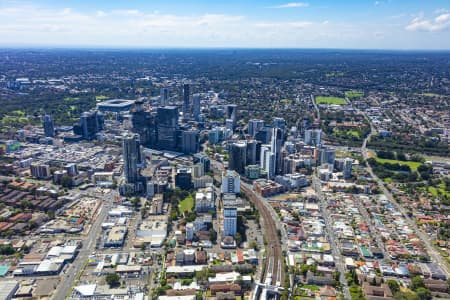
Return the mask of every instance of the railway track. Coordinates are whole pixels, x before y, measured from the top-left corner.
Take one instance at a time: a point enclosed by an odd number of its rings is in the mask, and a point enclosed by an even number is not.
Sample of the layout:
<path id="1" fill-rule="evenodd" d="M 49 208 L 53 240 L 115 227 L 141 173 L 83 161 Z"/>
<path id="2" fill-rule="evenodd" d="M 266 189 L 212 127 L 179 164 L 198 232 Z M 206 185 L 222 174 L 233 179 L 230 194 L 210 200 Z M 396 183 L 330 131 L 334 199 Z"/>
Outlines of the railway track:
<path id="1" fill-rule="evenodd" d="M 281 244 L 277 229 L 276 223 L 273 219 L 271 214 L 260 198 L 255 195 L 253 191 L 241 183 L 241 190 L 256 207 L 260 213 L 260 220 L 262 221 L 262 225 L 264 229 L 264 237 L 267 242 L 266 251 L 266 257 L 264 271 L 265 269 L 264 276 L 261 281 L 273 285 L 282 285 L 284 278 L 283 257 Z M 265 281 L 269 278 L 270 283 Z"/>

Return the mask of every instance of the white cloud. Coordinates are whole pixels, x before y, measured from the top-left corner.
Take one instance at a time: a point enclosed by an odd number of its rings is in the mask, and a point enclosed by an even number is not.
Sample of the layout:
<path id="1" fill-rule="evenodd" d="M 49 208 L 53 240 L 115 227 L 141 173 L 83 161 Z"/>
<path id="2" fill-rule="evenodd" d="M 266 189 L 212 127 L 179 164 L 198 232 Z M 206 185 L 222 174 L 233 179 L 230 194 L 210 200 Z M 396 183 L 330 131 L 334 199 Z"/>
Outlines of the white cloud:
<path id="1" fill-rule="evenodd" d="M 288 3 L 274 6 L 270 6 L 269 8 L 299 8 L 308 7 L 309 5 L 309 3 L 303 2 L 292 2 Z"/>
<path id="2" fill-rule="evenodd" d="M 0 6 L 0 46 L 13 45 L 53 46 L 148 47 L 291 47 L 300 48 L 307 47 L 318 48 L 322 47 L 345 48 L 417 48 L 425 44 L 435 48 L 450 49 L 450 39 L 446 38 L 447 32 L 438 33 L 424 37 L 414 33 L 404 34 L 404 24 L 377 23 L 379 24 L 347 22 L 336 23 L 331 21 L 296 19 L 284 20 L 275 16 L 268 18 L 258 18 L 239 15 L 206 13 L 202 14 L 184 13 L 172 14 L 159 12 L 130 9 L 118 10 L 100 10 L 88 12 L 69 8 L 56 9 L 34 4 L 15 4 L 10 6 Z M 411 31 L 432 25 L 443 29 L 450 20 L 447 14 L 435 15 L 427 21 L 422 14 L 411 17 L 415 23 L 426 22 Z"/>
<path id="3" fill-rule="evenodd" d="M 405 28 L 406 30 L 413 31 L 426 31 L 431 32 L 442 31 L 450 28 L 450 13 L 444 13 L 434 18 L 434 20 L 425 19 L 423 16 L 419 16 L 412 19 L 409 24 Z"/>

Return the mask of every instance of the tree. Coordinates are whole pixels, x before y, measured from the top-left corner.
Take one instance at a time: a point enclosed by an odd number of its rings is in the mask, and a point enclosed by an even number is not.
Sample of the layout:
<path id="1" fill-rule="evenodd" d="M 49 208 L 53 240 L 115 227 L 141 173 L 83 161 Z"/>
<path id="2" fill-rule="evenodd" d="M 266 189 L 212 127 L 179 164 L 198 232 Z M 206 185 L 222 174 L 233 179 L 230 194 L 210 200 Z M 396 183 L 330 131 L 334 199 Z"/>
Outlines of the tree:
<path id="1" fill-rule="evenodd" d="M 394 295 L 393 300 L 420 300 L 418 296 L 414 292 L 410 291 L 404 291 L 406 292 L 400 291 L 399 291 Z"/>
<path id="2" fill-rule="evenodd" d="M 239 244 L 240 245 L 242 241 L 242 237 L 240 233 L 238 231 L 235 236 L 235 239 L 236 243 L 238 246 L 239 248 Z"/>
<path id="3" fill-rule="evenodd" d="M 416 276 L 411 279 L 411 289 L 414 291 L 418 289 L 419 288 L 423 288 L 425 287 L 423 278 L 419 276 Z"/>
<path id="4" fill-rule="evenodd" d="M 110 287 L 116 287 L 120 285 L 120 276 L 115 273 L 111 273 L 113 274 L 107 274 L 105 279 L 107 283 Z"/>
<path id="5" fill-rule="evenodd" d="M 432 298 L 432 296 L 430 290 L 426 288 L 420 287 L 415 291 L 420 300 L 431 300 Z"/>
<path id="6" fill-rule="evenodd" d="M 11 255 L 15 253 L 15 251 L 12 245 L 10 244 L 2 244 L 4 245 L 0 245 L 0 254 L 3 255 Z"/>
<path id="7" fill-rule="evenodd" d="M 390 279 L 387 282 L 387 283 L 393 295 L 397 293 L 400 289 L 400 286 L 396 280 Z"/>

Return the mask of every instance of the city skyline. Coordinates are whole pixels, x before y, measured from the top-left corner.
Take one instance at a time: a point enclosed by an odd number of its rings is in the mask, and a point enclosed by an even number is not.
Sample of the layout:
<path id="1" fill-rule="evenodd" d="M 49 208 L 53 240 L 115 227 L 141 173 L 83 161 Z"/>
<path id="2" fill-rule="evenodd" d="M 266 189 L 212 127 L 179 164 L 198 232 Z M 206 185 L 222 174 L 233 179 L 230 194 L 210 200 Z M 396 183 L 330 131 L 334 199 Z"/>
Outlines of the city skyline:
<path id="1" fill-rule="evenodd" d="M 342 2 L 313 0 L 309 1 L 231 1 L 210 3 L 201 0 L 185 2 L 179 1 L 153 1 L 149 3 L 141 1 L 126 2 L 120 1 L 70 1 L 60 2 L 48 0 L 44 1 L 0 1 L 0 47 L 81 47 L 132 48 L 337 48 L 360 49 L 397 49 L 450 50 L 450 8 L 448 2 L 439 0 L 431 3 L 417 0 L 413 1 L 348 1 Z"/>

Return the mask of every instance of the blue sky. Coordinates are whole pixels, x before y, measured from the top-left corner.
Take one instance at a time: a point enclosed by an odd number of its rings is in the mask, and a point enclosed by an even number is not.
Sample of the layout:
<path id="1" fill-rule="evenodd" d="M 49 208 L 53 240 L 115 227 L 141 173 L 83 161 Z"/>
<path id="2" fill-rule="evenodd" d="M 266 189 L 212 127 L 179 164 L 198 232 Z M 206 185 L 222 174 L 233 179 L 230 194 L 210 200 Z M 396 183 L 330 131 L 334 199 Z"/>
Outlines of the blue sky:
<path id="1" fill-rule="evenodd" d="M 450 49 L 450 0 L 380 0 L 376 1 L 362 0 L 306 0 L 302 1 L 246 0 L 199 0 L 195 1 L 181 0 L 134 0 L 124 1 L 110 0 L 98 1 L 48 0 L 36 1 L 0 0 L 0 46 L 127 47 L 244 47 L 271 48 L 337 48 L 370 49 Z"/>

